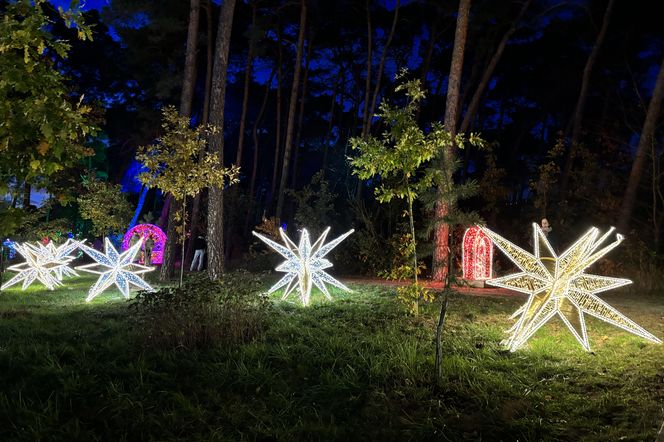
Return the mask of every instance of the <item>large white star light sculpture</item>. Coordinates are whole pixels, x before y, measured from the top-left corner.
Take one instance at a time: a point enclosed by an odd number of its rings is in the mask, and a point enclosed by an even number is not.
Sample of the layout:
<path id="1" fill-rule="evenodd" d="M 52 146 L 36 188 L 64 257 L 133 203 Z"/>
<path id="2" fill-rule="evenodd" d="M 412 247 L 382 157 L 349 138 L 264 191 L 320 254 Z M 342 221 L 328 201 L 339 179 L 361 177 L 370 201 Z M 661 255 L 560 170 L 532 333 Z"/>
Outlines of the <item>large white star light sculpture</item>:
<path id="1" fill-rule="evenodd" d="M 96 262 L 91 264 L 76 267 L 76 270 L 100 275 L 98 280 L 89 290 L 86 302 L 89 302 L 113 284 L 117 286 L 125 298 L 129 298 L 130 284 L 138 287 L 144 290 L 153 291 L 154 289 L 138 275 L 154 270 L 154 267 L 149 267 L 134 263 L 136 256 L 142 245 L 142 239 L 121 254 L 118 253 L 108 238 L 105 238 L 105 254 L 81 243 L 80 248 Z M 102 270 L 98 269 L 100 266 Z"/>
<path id="2" fill-rule="evenodd" d="M 629 284 L 631 280 L 588 274 L 584 273 L 587 268 L 620 244 L 623 239 L 623 235 L 616 235 L 616 241 L 600 248 L 614 230 L 614 227 L 599 238 L 599 229 L 593 227 L 583 235 L 561 255 L 557 255 L 539 226 L 533 223 L 534 254 L 527 252 L 501 236 L 486 228 L 481 228 L 511 261 L 518 266 L 521 272 L 486 281 L 488 284 L 521 292 L 529 295 L 528 300 L 511 317 L 518 320 L 509 331 L 510 335 L 505 342 L 510 351 L 517 351 L 542 325 L 555 316 L 559 316 L 584 349 L 590 351 L 585 319 L 586 313 L 655 343 L 663 342 L 595 295 L 602 292 Z"/>
<path id="3" fill-rule="evenodd" d="M 350 289 L 324 271 L 334 265 L 324 257 L 347 237 L 353 233 L 354 228 L 325 245 L 325 240 L 330 230 L 329 226 L 313 244 L 311 244 L 309 234 L 306 229 L 302 229 L 299 245 L 295 244 L 280 227 L 279 232 L 284 242 L 285 246 L 255 232 L 251 232 L 258 238 L 287 259 L 274 270 L 287 274 L 270 288 L 267 293 L 271 293 L 286 285 L 282 299 L 286 299 L 293 290 L 298 287 L 299 295 L 303 305 L 307 306 L 310 301 L 312 286 L 315 285 L 330 300 L 332 299 L 325 282 L 350 293 Z"/>
<path id="4" fill-rule="evenodd" d="M 7 267 L 8 271 L 19 272 L 13 277 L 0 287 L 3 290 L 22 281 L 22 290 L 26 290 L 36 279 L 50 290 L 54 290 L 56 286 L 60 285 L 60 281 L 51 273 L 56 273 L 58 268 L 63 266 L 67 267 L 71 259 L 67 258 L 58 258 L 54 256 L 45 255 L 41 253 L 41 249 L 27 243 L 20 244 L 16 243 L 15 249 L 25 260 L 25 262 Z"/>

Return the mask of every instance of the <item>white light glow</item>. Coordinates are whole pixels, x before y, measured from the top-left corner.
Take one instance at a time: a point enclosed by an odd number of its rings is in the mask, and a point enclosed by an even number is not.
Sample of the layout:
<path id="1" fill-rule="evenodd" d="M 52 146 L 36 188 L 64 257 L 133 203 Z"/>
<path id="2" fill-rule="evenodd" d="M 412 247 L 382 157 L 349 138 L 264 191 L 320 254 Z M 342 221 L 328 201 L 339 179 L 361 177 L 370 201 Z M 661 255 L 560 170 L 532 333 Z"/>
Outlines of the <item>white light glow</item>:
<path id="1" fill-rule="evenodd" d="M 16 243 L 15 248 L 16 252 L 23 256 L 25 262 L 8 267 L 8 271 L 19 272 L 13 277 L 0 287 L 3 290 L 22 281 L 22 290 L 27 289 L 36 279 L 50 290 L 61 284 L 57 277 L 60 268 L 67 267 L 71 261 L 71 257 L 57 257 L 49 253 L 43 253 L 42 249 L 27 243 L 20 244 Z M 56 273 L 55 277 L 52 273 Z"/>
<path id="2" fill-rule="evenodd" d="M 306 229 L 302 229 L 299 245 L 295 244 L 280 227 L 279 231 L 285 246 L 255 232 L 251 232 L 257 237 L 284 257 L 287 260 L 274 269 L 287 274 L 269 289 L 269 294 L 286 285 L 282 299 L 286 299 L 297 285 L 301 301 L 305 307 L 309 304 L 313 284 L 330 300 L 332 299 L 325 282 L 346 291 L 352 291 L 323 270 L 333 266 L 331 262 L 324 257 L 355 230 L 352 229 L 329 243 L 324 244 L 330 228 L 329 226 L 315 242 L 311 244 L 309 234 Z"/>
<path id="3" fill-rule="evenodd" d="M 80 248 L 97 263 L 76 267 L 77 270 L 90 273 L 99 274 L 100 276 L 96 283 L 90 289 L 86 301 L 90 301 L 113 284 L 117 286 L 125 298 L 129 298 L 130 284 L 138 287 L 144 290 L 153 291 L 154 289 L 138 275 L 154 270 L 154 268 L 133 263 L 142 244 L 142 239 L 120 255 L 107 237 L 105 239 L 105 253 L 102 253 L 81 243 Z M 103 271 L 97 270 L 100 267 L 105 268 Z"/>
<path id="4" fill-rule="evenodd" d="M 58 281 L 62 281 L 64 277 L 72 277 L 79 276 L 69 265 L 76 257 L 69 255 L 86 241 L 77 241 L 70 238 L 61 245 L 56 247 L 54 242 L 50 241 L 46 246 L 41 243 L 37 243 L 37 245 L 25 244 L 33 249 L 33 251 L 39 255 L 41 261 L 46 262 L 63 262 L 64 264 L 49 268 L 55 275 Z"/>
<path id="5" fill-rule="evenodd" d="M 629 284 L 630 280 L 588 274 L 584 273 L 587 268 L 620 244 L 623 239 L 622 235 L 616 235 L 616 241 L 600 249 L 600 247 L 614 230 L 613 228 L 599 238 L 599 230 L 593 227 L 583 235 L 561 255 L 557 256 L 539 225 L 533 223 L 534 254 L 529 253 L 487 228 L 481 228 L 495 244 L 522 271 L 517 273 L 487 281 L 487 284 L 518 291 L 529 295 L 528 301 L 513 314 L 511 318 L 518 318 L 514 326 L 509 330 L 510 336 L 505 342 L 511 351 L 517 351 L 543 325 L 554 316 L 558 315 L 585 350 L 590 351 L 584 315 L 588 314 L 650 341 L 658 343 L 662 341 L 623 315 L 601 299 L 595 294 Z"/>

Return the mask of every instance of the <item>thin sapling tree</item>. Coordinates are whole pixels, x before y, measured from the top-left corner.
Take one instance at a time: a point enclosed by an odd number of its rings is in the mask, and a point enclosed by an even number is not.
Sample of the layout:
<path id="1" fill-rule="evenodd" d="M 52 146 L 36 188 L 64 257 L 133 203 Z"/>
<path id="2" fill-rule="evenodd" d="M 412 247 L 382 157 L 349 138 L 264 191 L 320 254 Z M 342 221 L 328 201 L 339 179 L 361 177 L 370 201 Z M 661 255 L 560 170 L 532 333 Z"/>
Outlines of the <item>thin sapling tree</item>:
<path id="1" fill-rule="evenodd" d="M 377 115 L 388 126 L 381 138 L 370 136 L 366 138 L 355 137 L 350 140 L 352 148 L 359 154 L 350 160 L 354 172 L 362 181 L 371 179 L 376 182 L 375 193 L 376 199 L 381 203 L 387 203 L 395 198 L 405 200 L 407 205 L 406 213 L 409 223 L 409 248 L 413 264 L 410 270 L 414 281 L 413 285 L 399 290 L 399 297 L 409 305 L 412 313 L 418 313 L 420 299 L 431 300 L 433 296 L 418 283 L 418 275 L 421 270 L 418 260 L 413 207 L 414 203 L 426 193 L 437 187 L 450 188 L 450 179 L 449 168 L 436 167 L 443 158 L 445 149 L 453 144 L 463 147 L 467 143 L 480 144 L 478 138 L 473 136 L 467 141 L 461 134 L 453 139 L 440 122 L 434 122 L 427 131 L 421 129 L 417 122 L 417 112 L 421 102 L 425 97 L 425 91 L 421 88 L 419 80 L 403 81 L 396 87 L 395 91 L 405 93 L 407 103 L 401 107 L 382 102 Z M 397 76 L 397 80 L 403 80 L 407 71 L 403 71 Z"/>
<path id="2" fill-rule="evenodd" d="M 172 194 L 179 203 L 180 208 L 174 220 L 181 223 L 178 233 L 180 237 L 182 256 L 184 258 L 186 223 L 186 198 L 194 196 L 207 187 L 213 186 L 222 187 L 226 184 L 232 185 L 238 182 L 239 167 L 235 166 L 224 168 L 216 154 L 206 152 L 206 141 L 210 135 L 219 132 L 215 126 L 203 125 L 194 128 L 190 127 L 189 118 L 181 116 L 173 106 L 163 108 L 163 134 L 154 144 L 140 147 L 135 158 L 141 162 L 147 170 L 139 175 L 139 179 L 145 186 L 158 188 L 163 192 Z M 183 279 L 184 261 L 182 262 L 180 272 L 180 287 Z"/>

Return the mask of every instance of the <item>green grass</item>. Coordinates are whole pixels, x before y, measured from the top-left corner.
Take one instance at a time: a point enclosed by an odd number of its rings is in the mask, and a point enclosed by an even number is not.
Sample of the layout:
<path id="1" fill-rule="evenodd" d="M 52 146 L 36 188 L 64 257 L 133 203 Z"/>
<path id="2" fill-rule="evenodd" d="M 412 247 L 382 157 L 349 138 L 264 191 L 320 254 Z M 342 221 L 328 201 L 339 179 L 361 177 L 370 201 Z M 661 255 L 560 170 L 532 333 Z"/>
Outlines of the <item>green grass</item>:
<path id="1" fill-rule="evenodd" d="M 0 293 L 0 440 L 137 440 L 507 440 L 615 440 L 654 441 L 664 415 L 664 346 L 652 344 L 592 318 L 588 323 L 594 353 L 585 353 L 559 321 L 542 328 L 521 352 L 507 353 L 498 345 L 510 323 L 508 316 L 522 302 L 520 298 L 453 296 L 444 339 L 444 383 L 436 388 L 433 381 L 435 306 L 427 306 L 418 318 L 405 316 L 394 300 L 394 288 L 354 285 L 352 295 L 333 291 L 333 303 L 315 293 L 311 307 L 299 307 L 294 299 L 281 302 L 277 296 L 264 337 L 248 344 L 193 351 L 182 350 L 162 351 L 143 347 L 139 330 L 118 290 L 110 290 L 86 305 L 86 290 L 94 279 L 81 277 L 54 291 L 10 289 Z M 637 298 L 616 292 L 602 297 L 659 337 L 664 336 L 664 297 Z"/>

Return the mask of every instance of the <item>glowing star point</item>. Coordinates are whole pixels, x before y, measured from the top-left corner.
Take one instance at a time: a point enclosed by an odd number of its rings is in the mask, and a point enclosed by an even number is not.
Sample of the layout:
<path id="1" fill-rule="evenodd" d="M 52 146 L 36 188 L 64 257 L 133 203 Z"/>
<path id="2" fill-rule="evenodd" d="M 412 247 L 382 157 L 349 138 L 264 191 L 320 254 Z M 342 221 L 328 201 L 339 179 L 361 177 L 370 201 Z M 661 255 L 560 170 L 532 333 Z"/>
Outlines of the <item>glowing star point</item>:
<path id="1" fill-rule="evenodd" d="M 49 269 L 55 274 L 58 281 L 62 281 L 64 277 L 75 277 L 80 276 L 68 265 L 76 258 L 70 255 L 83 244 L 85 240 L 79 242 L 68 237 L 67 241 L 59 246 L 55 246 L 54 242 L 51 241 L 46 245 L 39 243 L 35 246 L 27 244 L 45 262 L 52 262 L 63 263 Z"/>
<path id="2" fill-rule="evenodd" d="M 326 283 L 346 291 L 352 291 L 323 270 L 334 266 L 331 262 L 324 257 L 354 231 L 354 228 L 325 245 L 325 241 L 330 230 L 329 226 L 312 245 L 308 231 L 303 229 L 297 246 L 280 227 L 279 232 L 285 246 L 255 232 L 251 233 L 287 259 L 274 269 L 287 274 L 269 289 L 268 293 L 272 293 L 285 286 L 284 293 L 282 299 L 286 299 L 291 292 L 297 287 L 299 292 L 300 298 L 304 306 L 308 305 L 310 301 L 311 290 L 314 285 L 331 301 L 331 296 L 327 288 Z"/>
<path id="3" fill-rule="evenodd" d="M 121 292 L 125 298 L 129 298 L 130 285 L 136 286 L 144 290 L 153 291 L 154 289 L 138 275 L 154 270 L 154 267 L 149 267 L 134 263 L 136 256 L 142 245 L 142 239 L 121 254 L 116 250 L 108 238 L 105 238 L 105 254 L 85 245 L 81 244 L 80 248 L 96 262 L 82 266 L 76 267 L 76 269 L 81 271 L 100 275 L 98 280 L 90 289 L 85 302 L 89 302 L 112 285 L 115 284 Z M 106 268 L 103 270 L 97 270 L 98 267 Z"/>
<path id="4" fill-rule="evenodd" d="M 553 249 L 545 234 L 537 224 L 533 224 L 534 254 L 527 252 L 496 233 L 486 228 L 481 229 L 493 242 L 521 271 L 513 274 L 487 281 L 488 284 L 521 292 L 529 295 L 528 300 L 511 317 L 517 321 L 509 331 L 510 335 L 504 342 L 511 351 L 517 351 L 542 326 L 552 318 L 558 316 L 585 350 L 590 351 L 585 319 L 585 315 L 593 316 L 631 333 L 655 343 L 663 342 L 595 295 L 602 292 L 630 284 L 631 280 L 588 274 L 584 273 L 586 269 L 621 243 L 624 237 L 618 233 L 615 241 L 604 247 L 600 248 L 614 230 L 614 227 L 599 238 L 599 229 L 592 227 L 564 252 L 558 256 Z"/>

